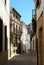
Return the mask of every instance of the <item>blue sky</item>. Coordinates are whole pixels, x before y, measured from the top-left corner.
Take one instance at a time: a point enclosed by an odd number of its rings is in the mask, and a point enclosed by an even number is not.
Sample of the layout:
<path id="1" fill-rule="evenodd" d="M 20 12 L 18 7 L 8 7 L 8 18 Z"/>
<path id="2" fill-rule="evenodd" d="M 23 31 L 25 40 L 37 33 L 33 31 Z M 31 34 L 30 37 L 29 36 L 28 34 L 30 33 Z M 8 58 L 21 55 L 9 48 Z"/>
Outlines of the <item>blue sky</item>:
<path id="1" fill-rule="evenodd" d="M 34 9 L 34 4 L 33 0 L 10 0 L 10 4 L 12 8 L 13 6 L 22 17 L 21 16 L 21 20 L 25 22 L 25 24 L 29 24 L 31 22 L 32 18 L 32 9 Z"/>

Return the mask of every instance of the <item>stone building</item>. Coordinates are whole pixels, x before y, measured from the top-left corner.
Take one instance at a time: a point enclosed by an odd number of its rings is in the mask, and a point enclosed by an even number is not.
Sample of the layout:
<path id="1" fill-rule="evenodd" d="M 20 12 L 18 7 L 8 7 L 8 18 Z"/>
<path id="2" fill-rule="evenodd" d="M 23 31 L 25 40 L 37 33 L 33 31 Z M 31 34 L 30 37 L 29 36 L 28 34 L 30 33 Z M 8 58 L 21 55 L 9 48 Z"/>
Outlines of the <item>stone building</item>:
<path id="1" fill-rule="evenodd" d="M 32 30 L 33 28 L 32 37 L 32 45 L 31 43 L 32 47 L 32 52 L 35 56 L 36 52 L 36 10 L 34 10 L 36 9 L 32 10 Z"/>
<path id="2" fill-rule="evenodd" d="M 14 43 L 10 42 L 11 49 L 10 53 L 11 51 L 11 56 L 14 54 L 18 53 L 19 50 L 17 49 L 19 49 L 18 46 L 21 41 L 20 40 L 21 35 L 22 31 L 22 24 L 20 20 L 21 16 L 15 9 L 11 7 L 10 10 L 10 28 L 13 33 L 14 33 L 13 38 L 13 42 Z M 10 41 L 11 41 L 11 40 L 10 39 Z"/>
<path id="3" fill-rule="evenodd" d="M 10 1 L 8 0 L 0 0 L 0 65 L 4 64 L 8 59 L 10 55 L 10 41 L 9 37 L 10 39 L 9 35 L 10 37 L 9 31 L 10 33 L 9 27 L 10 29 L 9 25 L 10 21 L 9 16 L 10 18 Z"/>
<path id="4" fill-rule="evenodd" d="M 36 33 L 37 37 L 37 44 L 36 42 L 37 48 L 37 62 L 38 60 L 37 64 L 40 65 L 44 65 L 44 0 L 34 0 L 36 12 L 36 19 L 37 29 Z"/>

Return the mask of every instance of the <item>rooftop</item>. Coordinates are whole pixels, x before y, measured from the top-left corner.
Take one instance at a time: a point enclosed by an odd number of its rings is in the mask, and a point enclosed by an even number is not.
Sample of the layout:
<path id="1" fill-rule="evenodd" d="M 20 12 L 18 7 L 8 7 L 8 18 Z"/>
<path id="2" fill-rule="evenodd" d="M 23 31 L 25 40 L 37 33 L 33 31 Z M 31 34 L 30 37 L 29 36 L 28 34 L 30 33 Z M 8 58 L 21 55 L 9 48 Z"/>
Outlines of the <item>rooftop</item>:
<path id="1" fill-rule="evenodd" d="M 21 17 L 21 15 L 17 12 L 15 8 L 10 7 L 10 9 L 14 11 Z"/>

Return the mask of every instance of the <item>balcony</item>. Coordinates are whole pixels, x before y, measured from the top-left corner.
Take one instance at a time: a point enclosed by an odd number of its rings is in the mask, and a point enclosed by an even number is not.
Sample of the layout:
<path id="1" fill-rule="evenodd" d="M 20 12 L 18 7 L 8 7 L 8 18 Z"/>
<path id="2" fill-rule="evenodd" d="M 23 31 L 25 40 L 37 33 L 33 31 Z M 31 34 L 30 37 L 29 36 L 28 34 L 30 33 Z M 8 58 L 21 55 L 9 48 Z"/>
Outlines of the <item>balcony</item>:
<path id="1" fill-rule="evenodd" d="M 21 37 L 22 31 L 16 30 L 16 29 L 15 27 L 14 34 L 15 35 L 20 35 Z"/>
<path id="2" fill-rule="evenodd" d="M 32 10 L 32 23 L 33 35 L 37 34 L 36 33 L 36 10 Z"/>

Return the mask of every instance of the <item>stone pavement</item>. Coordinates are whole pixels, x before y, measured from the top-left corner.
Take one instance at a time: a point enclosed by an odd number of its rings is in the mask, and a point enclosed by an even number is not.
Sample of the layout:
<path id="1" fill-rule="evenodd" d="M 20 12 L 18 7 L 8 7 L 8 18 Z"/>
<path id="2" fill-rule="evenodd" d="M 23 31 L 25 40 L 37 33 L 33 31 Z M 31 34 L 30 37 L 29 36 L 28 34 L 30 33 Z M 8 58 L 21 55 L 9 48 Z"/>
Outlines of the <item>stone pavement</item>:
<path id="1" fill-rule="evenodd" d="M 12 60 L 8 60 L 8 62 L 4 65 L 37 65 L 36 60 L 36 56 L 31 55 L 31 54 L 28 53 L 26 54 L 17 55 L 12 58 L 10 59 Z"/>

